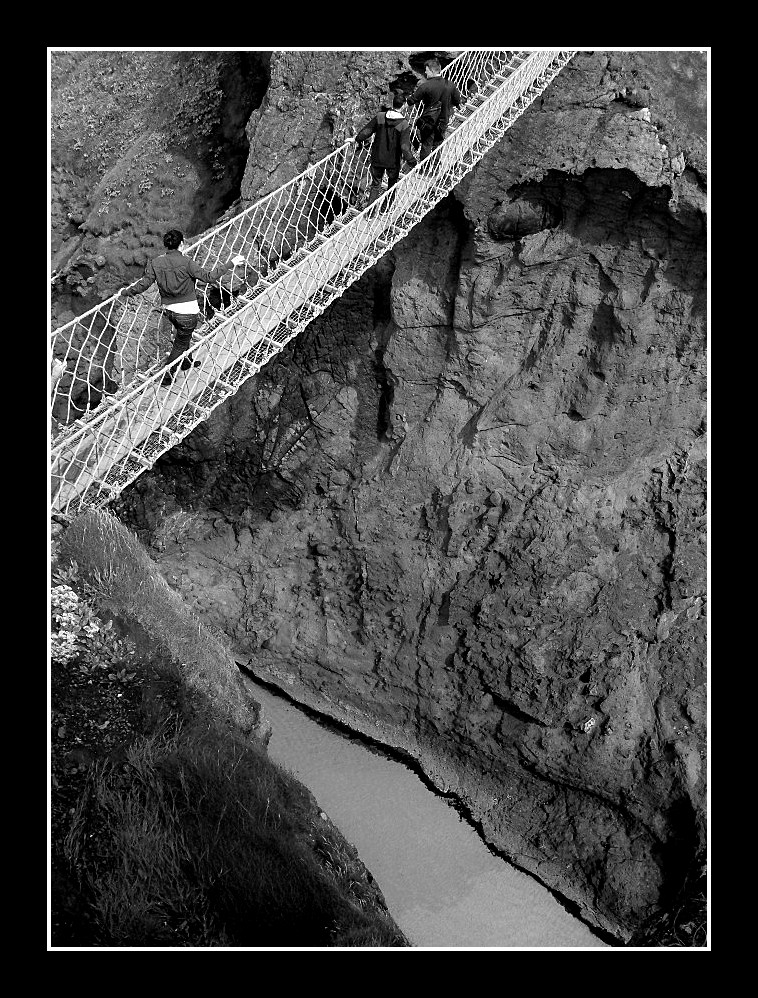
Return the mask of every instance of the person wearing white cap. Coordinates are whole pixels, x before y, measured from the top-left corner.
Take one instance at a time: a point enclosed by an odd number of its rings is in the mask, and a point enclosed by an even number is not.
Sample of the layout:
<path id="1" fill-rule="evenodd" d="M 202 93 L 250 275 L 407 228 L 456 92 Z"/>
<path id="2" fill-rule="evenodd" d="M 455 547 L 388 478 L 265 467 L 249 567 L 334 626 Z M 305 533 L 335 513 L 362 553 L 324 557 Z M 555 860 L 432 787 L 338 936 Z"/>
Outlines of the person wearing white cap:
<path id="1" fill-rule="evenodd" d="M 380 195 L 383 176 L 386 170 L 388 189 L 396 183 L 399 177 L 403 158 L 411 168 L 417 164 L 410 148 L 410 124 L 400 109 L 404 106 L 403 95 L 396 91 L 393 98 L 393 108 L 379 112 L 359 130 L 354 139 L 356 143 L 364 143 L 374 136 L 371 148 L 370 166 L 371 180 L 368 203 L 372 203 Z"/>

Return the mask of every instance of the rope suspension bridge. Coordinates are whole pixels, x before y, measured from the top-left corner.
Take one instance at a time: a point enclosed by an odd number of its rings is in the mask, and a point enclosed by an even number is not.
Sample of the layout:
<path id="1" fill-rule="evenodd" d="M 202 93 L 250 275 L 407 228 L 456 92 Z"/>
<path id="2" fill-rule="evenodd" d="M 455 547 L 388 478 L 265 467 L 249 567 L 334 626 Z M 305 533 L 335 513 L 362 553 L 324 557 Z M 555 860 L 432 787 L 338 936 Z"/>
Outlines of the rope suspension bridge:
<path id="1" fill-rule="evenodd" d="M 155 286 L 142 296 L 129 299 L 114 296 L 52 332 L 52 359 L 62 374 L 52 390 L 52 417 L 57 430 L 51 445 L 52 510 L 66 517 L 105 505 L 187 435 L 321 313 L 449 193 L 541 93 L 576 53 L 572 50 L 470 50 L 450 62 L 442 72 L 461 92 L 461 105 L 451 117 L 444 142 L 366 207 L 370 153 L 351 140 L 236 216 L 214 228 L 183 250 L 206 270 L 241 254 L 246 261 L 215 284 L 198 290 L 200 309 L 206 319 L 190 349 L 200 366 L 178 374 L 186 353 L 165 368 L 166 342 L 160 343 L 160 296 Z M 160 384 L 166 371 L 177 376 L 169 388 Z M 412 124 L 419 113 L 416 107 L 408 117 Z"/>

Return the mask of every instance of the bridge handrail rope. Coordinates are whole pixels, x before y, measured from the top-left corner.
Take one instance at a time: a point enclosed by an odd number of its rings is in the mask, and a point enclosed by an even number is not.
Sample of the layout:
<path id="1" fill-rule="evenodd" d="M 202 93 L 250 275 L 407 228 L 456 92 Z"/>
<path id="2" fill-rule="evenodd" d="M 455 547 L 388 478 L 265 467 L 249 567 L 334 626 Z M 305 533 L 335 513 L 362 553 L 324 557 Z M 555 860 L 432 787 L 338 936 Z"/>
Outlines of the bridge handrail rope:
<path id="1" fill-rule="evenodd" d="M 157 327 L 156 315 L 160 313 L 160 298 L 154 287 L 138 301 L 113 296 L 52 331 L 53 355 L 71 367 L 57 385 L 53 413 L 58 423 L 65 427 L 86 413 L 92 401 L 105 392 L 112 395 L 117 384 L 121 388 L 137 374 L 158 363 L 160 351 L 155 327 L 152 342 L 142 345 L 150 325 Z M 307 185 L 317 177 L 333 186 L 333 194 L 341 194 L 334 184 L 335 176 L 341 172 L 333 168 L 341 162 L 345 165 L 342 193 L 349 189 L 354 202 L 367 185 L 370 154 L 349 140 L 337 149 L 284 183 L 244 211 L 211 230 L 188 246 L 184 252 L 202 266 L 224 262 L 246 248 L 237 244 L 235 238 L 227 245 L 231 229 L 239 230 L 247 219 L 247 232 L 252 230 L 256 219 L 272 215 L 263 233 L 260 222 L 256 229 L 260 243 L 270 231 L 274 235 L 273 254 L 259 251 L 253 269 L 265 276 L 282 260 L 298 250 L 309 233 L 307 223 L 304 234 L 298 229 L 303 216 L 302 205 L 297 212 L 298 222 L 292 235 L 295 240 L 288 255 L 275 246 L 277 230 L 287 219 L 287 210 L 294 217 L 300 201 L 308 203 Z M 519 53 L 501 52 L 464 52 L 446 66 L 442 73 L 466 93 L 465 81 L 471 79 L 476 83 L 489 62 L 500 58 L 504 66 L 519 59 Z M 208 311 L 210 286 L 200 289 L 202 310 Z M 326 227 L 327 219 L 315 220 L 316 233 Z M 111 349 L 118 334 L 123 338 L 118 350 Z M 122 374 L 117 383 L 110 372 L 118 368 Z M 420 109 L 414 108 L 409 120 L 414 123 Z M 219 290 L 227 288 L 229 282 L 222 279 L 218 284 Z M 297 187 L 298 197 L 291 196 Z"/>
<path id="2" fill-rule="evenodd" d="M 241 283 L 225 311 L 217 313 L 191 349 L 202 361 L 201 369 L 188 371 L 169 391 L 159 385 L 165 369 L 155 363 L 128 385 L 61 432 L 52 447 L 54 507 L 70 516 L 80 508 L 104 505 L 210 414 L 377 260 L 460 181 L 573 56 L 572 50 L 541 50 L 534 53 L 490 51 L 464 53 L 448 65 L 466 81 L 476 72 L 483 74 L 469 102 L 459 83 L 465 106 L 456 113 L 445 142 L 368 207 L 360 209 L 353 205 L 335 217 L 319 214 L 326 224 L 305 232 L 310 236 L 275 258 L 275 266 L 252 288 Z M 262 263 L 261 245 L 249 244 L 247 255 L 238 248 L 241 228 L 228 243 L 230 229 L 261 206 L 261 201 L 191 245 L 190 252 L 205 248 L 201 264 L 240 252 Z M 305 187 L 304 177 L 316 177 L 325 162 L 358 149 L 350 141 L 262 200 L 271 204 L 271 197 L 286 188 Z M 303 217 L 301 204 L 297 214 L 281 212 L 288 226 L 296 216 L 299 233 Z M 339 171 L 335 181 L 347 192 L 345 176 Z M 225 229 L 220 249 L 213 250 L 213 241 Z M 234 278 L 226 288 L 235 292 Z M 181 357 L 170 368 L 177 371 Z"/>

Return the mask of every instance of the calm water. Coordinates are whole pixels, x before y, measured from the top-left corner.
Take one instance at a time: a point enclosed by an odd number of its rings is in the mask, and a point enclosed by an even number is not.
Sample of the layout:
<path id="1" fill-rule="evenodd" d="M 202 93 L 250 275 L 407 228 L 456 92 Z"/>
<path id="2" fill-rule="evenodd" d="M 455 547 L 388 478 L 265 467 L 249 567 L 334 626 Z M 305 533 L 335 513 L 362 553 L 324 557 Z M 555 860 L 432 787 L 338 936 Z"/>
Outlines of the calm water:
<path id="1" fill-rule="evenodd" d="M 491 854 L 475 832 L 444 799 L 435 795 L 411 770 L 311 720 L 296 707 L 256 684 L 256 694 L 274 728 L 268 750 L 271 758 L 290 771 L 312 791 L 320 805 L 355 847 L 382 890 L 392 916 L 412 944 L 421 947 L 600 947 L 606 946 L 582 923 L 566 912 L 549 892 L 532 879 Z"/>

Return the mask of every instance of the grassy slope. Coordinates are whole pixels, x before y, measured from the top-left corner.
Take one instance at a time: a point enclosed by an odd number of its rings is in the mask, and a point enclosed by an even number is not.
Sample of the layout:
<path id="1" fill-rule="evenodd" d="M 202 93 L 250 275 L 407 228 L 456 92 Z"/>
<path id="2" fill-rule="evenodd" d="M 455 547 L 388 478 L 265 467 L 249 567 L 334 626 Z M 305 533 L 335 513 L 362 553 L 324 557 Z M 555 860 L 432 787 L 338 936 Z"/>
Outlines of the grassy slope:
<path id="1" fill-rule="evenodd" d="M 97 606 L 100 619 L 114 621 L 113 631 L 100 632 L 75 659 L 52 667 L 52 945 L 57 946 L 407 946 L 387 912 L 381 894 L 352 847 L 325 816 L 308 790 L 265 756 L 265 727 L 245 691 L 234 662 L 216 637 L 194 619 L 168 587 L 137 540 L 108 513 L 89 513 L 72 524 L 60 540 L 56 561 L 72 586 Z"/>

